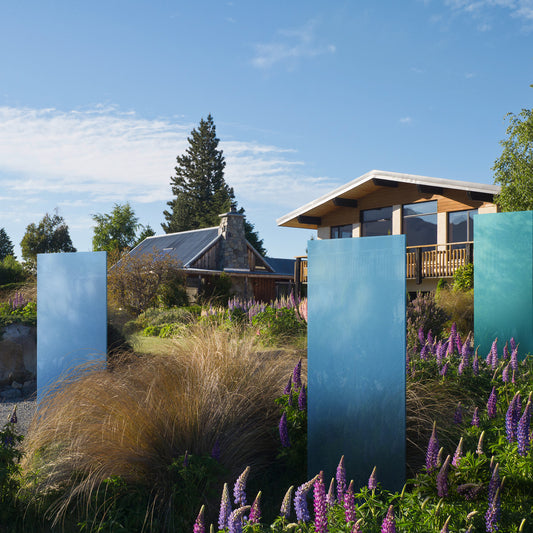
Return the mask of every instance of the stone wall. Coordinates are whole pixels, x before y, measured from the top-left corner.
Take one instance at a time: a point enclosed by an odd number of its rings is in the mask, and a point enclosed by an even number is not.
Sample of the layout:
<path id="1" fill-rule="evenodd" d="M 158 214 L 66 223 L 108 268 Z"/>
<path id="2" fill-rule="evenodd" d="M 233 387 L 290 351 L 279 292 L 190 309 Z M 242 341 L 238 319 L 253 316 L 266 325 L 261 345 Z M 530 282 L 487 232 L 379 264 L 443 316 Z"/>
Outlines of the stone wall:
<path id="1" fill-rule="evenodd" d="M 244 229 L 244 216 L 234 212 L 231 212 L 220 215 L 221 220 L 219 228 L 219 233 L 222 237 L 220 260 L 221 262 L 220 268 L 249 270 L 248 257 L 248 252 Z"/>

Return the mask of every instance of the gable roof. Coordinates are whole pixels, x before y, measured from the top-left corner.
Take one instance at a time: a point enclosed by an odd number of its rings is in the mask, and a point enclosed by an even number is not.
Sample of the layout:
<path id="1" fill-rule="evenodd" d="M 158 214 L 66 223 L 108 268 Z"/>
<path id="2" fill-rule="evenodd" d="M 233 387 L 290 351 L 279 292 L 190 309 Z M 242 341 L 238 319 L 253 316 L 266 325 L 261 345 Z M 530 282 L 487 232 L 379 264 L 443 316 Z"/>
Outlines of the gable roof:
<path id="1" fill-rule="evenodd" d="M 219 240 L 218 227 L 213 227 L 149 237 L 148 237 L 132 250 L 130 254 L 134 256 L 142 255 L 146 253 L 159 252 L 166 252 L 173 258 L 182 263 L 185 268 L 189 267 L 192 263 Z"/>
<path id="2" fill-rule="evenodd" d="M 342 201 L 352 201 L 363 197 L 377 190 L 388 182 L 396 182 L 410 184 L 420 187 L 458 190 L 490 196 L 499 194 L 501 189 L 499 186 L 470 182 L 445 179 L 386 171 L 372 170 L 316 199 L 277 219 L 277 226 L 316 228 L 317 224 L 312 222 L 312 217 L 320 217 L 336 206 L 342 205 Z"/>

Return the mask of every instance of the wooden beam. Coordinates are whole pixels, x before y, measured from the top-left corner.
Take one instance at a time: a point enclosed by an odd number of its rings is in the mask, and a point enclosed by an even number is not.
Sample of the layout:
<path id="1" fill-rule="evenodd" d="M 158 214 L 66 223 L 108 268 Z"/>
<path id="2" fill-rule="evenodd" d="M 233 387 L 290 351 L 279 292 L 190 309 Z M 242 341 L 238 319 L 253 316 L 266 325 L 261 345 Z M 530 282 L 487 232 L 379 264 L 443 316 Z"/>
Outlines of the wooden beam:
<path id="1" fill-rule="evenodd" d="M 398 187 L 398 181 L 380 179 L 378 178 L 373 178 L 372 181 L 374 185 L 383 187 L 396 188 Z"/>
<path id="2" fill-rule="evenodd" d="M 493 194 L 473 191 L 468 191 L 467 194 L 468 198 L 474 201 L 488 202 L 492 203 L 494 201 L 494 197 Z"/>
<path id="3" fill-rule="evenodd" d="M 333 200 L 333 204 L 336 206 L 345 207 L 349 207 L 356 208 L 358 204 L 357 200 L 355 199 L 343 198 L 339 197 L 335 197 Z"/>
<path id="4" fill-rule="evenodd" d="M 317 226 L 321 224 L 321 217 L 308 216 L 304 215 L 301 215 L 297 217 L 297 219 L 298 223 L 302 224 L 317 225 Z"/>
<path id="5" fill-rule="evenodd" d="M 422 194 L 435 194 L 442 195 L 443 193 L 443 188 L 441 187 L 427 185 L 419 184 L 418 183 L 417 188 L 418 192 Z"/>

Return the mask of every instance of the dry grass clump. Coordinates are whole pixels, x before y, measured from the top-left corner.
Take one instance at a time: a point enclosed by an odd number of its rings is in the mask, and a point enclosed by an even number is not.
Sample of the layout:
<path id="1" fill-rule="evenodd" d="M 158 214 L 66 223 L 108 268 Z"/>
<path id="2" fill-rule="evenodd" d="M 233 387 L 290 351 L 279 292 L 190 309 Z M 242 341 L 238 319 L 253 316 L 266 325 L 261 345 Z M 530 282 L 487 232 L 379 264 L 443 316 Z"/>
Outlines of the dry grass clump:
<path id="1" fill-rule="evenodd" d="M 60 387 L 45 396 L 25 440 L 25 473 L 36 475 L 30 488 L 37 495 L 56 491 L 60 496 L 53 508 L 57 520 L 63 516 L 72 501 L 88 501 L 101 482 L 111 476 L 120 476 L 128 482 L 141 484 L 151 490 L 154 507 L 169 506 L 172 499 L 168 468 L 174 459 L 184 454 L 209 455 L 217 442 L 220 448 L 221 462 L 233 478 L 249 465 L 255 468 L 266 466 L 273 458 L 277 446 L 275 430 L 280 414 L 273 400 L 280 395 L 297 359 L 296 354 L 286 353 L 266 354 L 258 352 L 253 337 L 199 326 L 189 337 L 177 341 L 171 352 L 164 356 L 129 356 L 108 370 L 94 365 L 87 365 L 76 369 L 66 376 Z"/>
<path id="2" fill-rule="evenodd" d="M 464 291 L 445 288 L 438 291 L 435 297 L 436 302 L 446 313 L 450 318 L 450 323 L 455 322 L 459 333 L 464 337 L 473 330 L 474 312 L 474 294 L 473 290 Z"/>

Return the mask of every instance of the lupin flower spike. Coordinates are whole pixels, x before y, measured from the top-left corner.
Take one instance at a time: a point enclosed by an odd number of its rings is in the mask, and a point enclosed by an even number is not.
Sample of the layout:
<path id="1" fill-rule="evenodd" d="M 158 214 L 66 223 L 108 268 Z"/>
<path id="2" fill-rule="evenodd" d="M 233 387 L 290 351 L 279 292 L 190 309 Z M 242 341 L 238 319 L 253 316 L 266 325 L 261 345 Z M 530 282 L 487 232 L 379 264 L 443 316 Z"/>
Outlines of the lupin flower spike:
<path id="1" fill-rule="evenodd" d="M 429 472 L 433 471 L 436 467 L 439 448 L 439 444 L 436 432 L 436 422 L 434 422 L 433 429 L 428 445 L 426 456 L 426 470 Z"/>
<path id="2" fill-rule="evenodd" d="M 491 419 L 496 417 L 497 397 L 496 389 L 494 385 L 493 387 L 487 403 L 487 408 L 488 418 Z"/>
<path id="3" fill-rule="evenodd" d="M 502 372 L 502 380 L 504 383 L 508 383 L 509 381 L 509 373 L 510 363 L 504 367 L 504 368 Z"/>
<path id="4" fill-rule="evenodd" d="M 450 460 L 450 455 L 448 455 L 438 474 L 436 479 L 437 489 L 438 494 L 439 498 L 444 498 L 448 496 L 448 475 Z"/>
<path id="5" fill-rule="evenodd" d="M 375 465 L 374 467 L 368 481 L 368 489 L 371 490 L 375 490 L 377 487 L 376 466 Z"/>
<path id="6" fill-rule="evenodd" d="M 246 492 L 245 494 L 246 483 L 250 470 L 250 466 L 247 466 L 235 483 L 233 491 L 234 499 L 235 504 L 238 504 L 242 506 L 246 506 Z"/>
<path id="7" fill-rule="evenodd" d="M 290 441 L 288 433 L 287 418 L 286 414 L 287 413 L 283 412 L 279 424 L 279 431 L 280 439 L 282 446 L 286 448 L 290 447 Z"/>
<path id="8" fill-rule="evenodd" d="M 337 501 L 342 502 L 344 498 L 344 493 L 346 489 L 346 474 L 344 464 L 344 454 L 340 460 L 336 470 L 337 492 Z"/>
<path id="9" fill-rule="evenodd" d="M 307 506 L 307 494 L 314 484 L 318 476 L 318 475 L 313 478 L 300 486 L 297 490 L 295 494 L 294 501 L 294 505 L 297 518 L 298 522 L 305 522 L 309 521 L 310 517 L 309 512 Z"/>
<path id="10" fill-rule="evenodd" d="M 325 487 L 323 481 L 323 473 L 322 470 L 314 483 L 314 495 L 313 499 L 314 505 L 315 521 L 314 519 L 316 533 L 328 533 L 328 520 L 327 516 L 328 512 L 328 508 L 326 500 Z"/>
<path id="11" fill-rule="evenodd" d="M 444 524 L 442 529 L 441 529 L 440 533 L 449 533 L 449 529 L 448 525 L 451 518 L 451 514 L 450 516 L 448 516 Z"/>
<path id="12" fill-rule="evenodd" d="M 280 515 L 283 517 L 288 519 L 290 515 L 291 502 L 292 492 L 294 487 L 292 485 L 287 491 L 283 499 L 282 504 L 280 510 Z"/>
<path id="13" fill-rule="evenodd" d="M 326 499 L 327 503 L 330 507 L 334 505 L 336 500 L 335 499 L 335 479 L 333 478 L 332 477 L 329 487 L 328 493 Z"/>
<path id="14" fill-rule="evenodd" d="M 248 522 L 252 524 L 256 524 L 259 523 L 261 516 L 260 501 L 262 492 L 260 491 L 259 491 L 253 503 L 251 508 L 250 513 L 248 520 Z"/>
<path id="15" fill-rule="evenodd" d="M 294 386 L 299 389 L 302 385 L 301 378 L 301 371 L 302 359 L 300 359 L 296 365 L 293 371 L 292 382 L 293 380 Z"/>
<path id="16" fill-rule="evenodd" d="M 476 452 L 478 455 L 482 455 L 483 453 L 483 443 L 485 432 L 483 430 L 479 438 L 477 447 Z"/>
<path id="17" fill-rule="evenodd" d="M 473 370 L 473 374 L 476 376 L 479 375 L 479 358 L 478 353 L 476 348 L 476 352 L 473 359 L 472 366 Z"/>
<path id="18" fill-rule="evenodd" d="M 343 505 L 345 512 L 345 516 L 346 522 L 351 522 L 355 521 L 356 516 L 355 511 L 354 483 L 352 479 L 344 495 Z"/>
<path id="19" fill-rule="evenodd" d="M 203 504 L 198 515 L 195 522 L 193 529 L 193 533 L 205 533 L 204 517 L 204 513 L 205 507 Z"/>
<path id="20" fill-rule="evenodd" d="M 228 523 L 229 517 L 232 511 L 231 505 L 231 501 L 229 493 L 228 485 L 229 484 L 225 483 L 223 489 L 220 507 L 219 516 L 219 522 L 218 520 L 219 529 L 223 529 L 228 527 Z"/>
<path id="21" fill-rule="evenodd" d="M 381 529 L 381 533 L 396 533 L 394 510 L 393 505 L 390 505 L 387 512 L 386 516 L 382 523 Z"/>
<path id="22" fill-rule="evenodd" d="M 471 423 L 472 426 L 479 427 L 480 422 L 479 415 L 479 409 L 477 406 L 474 411 Z"/>
<path id="23" fill-rule="evenodd" d="M 14 424 L 15 424 L 18 422 L 17 411 L 17 406 L 15 405 L 13 409 L 12 413 L 10 417 L 9 423 Z"/>
<path id="24" fill-rule="evenodd" d="M 500 489 L 498 488 L 492 500 L 489 500 L 489 505 L 485 516 L 486 524 L 486 531 L 490 533 L 499 531 L 499 521 L 501 508 Z"/>
<path id="25" fill-rule="evenodd" d="M 530 447 L 530 429 L 531 409 L 531 405 L 529 401 L 528 402 L 525 409 L 518 423 L 516 436 L 517 434 L 518 451 L 520 455 L 524 457 L 528 454 Z"/>
<path id="26" fill-rule="evenodd" d="M 354 525 L 351 531 L 351 533 L 362 533 L 362 531 L 361 529 L 363 520 L 361 517 Z"/>
<path id="27" fill-rule="evenodd" d="M 298 398 L 298 406 L 300 411 L 305 411 L 307 406 L 307 398 L 306 387 L 307 386 L 303 385 L 300 390 L 300 392 Z"/>
<path id="28" fill-rule="evenodd" d="M 459 466 L 460 461 L 462 457 L 463 449 L 463 437 L 461 437 L 453 457 L 452 462 L 451 464 L 455 467 Z"/>
<path id="29" fill-rule="evenodd" d="M 286 395 L 290 394 L 292 385 L 292 374 L 289 378 L 288 382 L 283 392 L 284 395 Z"/>
<path id="30" fill-rule="evenodd" d="M 243 506 L 233 511 L 230 515 L 228 522 L 229 527 L 228 532 L 231 533 L 242 533 L 243 527 L 242 529 L 243 515 L 251 508 L 248 504 L 247 506 Z"/>

